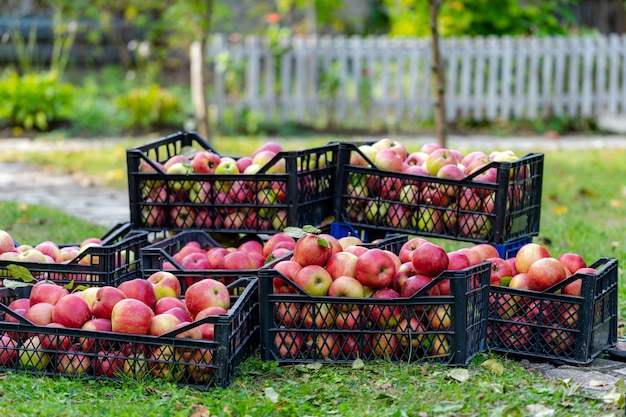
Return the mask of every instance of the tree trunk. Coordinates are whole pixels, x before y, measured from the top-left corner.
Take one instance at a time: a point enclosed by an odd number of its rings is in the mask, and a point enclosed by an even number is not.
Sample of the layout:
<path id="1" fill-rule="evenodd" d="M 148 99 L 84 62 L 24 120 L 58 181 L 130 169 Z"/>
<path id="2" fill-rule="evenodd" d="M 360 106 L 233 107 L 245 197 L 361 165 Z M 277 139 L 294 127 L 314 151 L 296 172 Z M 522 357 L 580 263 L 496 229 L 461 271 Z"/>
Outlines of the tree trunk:
<path id="1" fill-rule="evenodd" d="M 444 69 L 440 54 L 439 43 L 439 37 L 437 25 L 439 10 L 443 0 L 429 0 L 430 10 L 430 22 L 432 38 L 432 65 L 431 69 L 433 78 L 433 84 L 435 92 L 435 129 L 438 142 L 442 147 L 446 147 L 447 133 L 445 115 L 445 98 Z"/>
<path id="2" fill-rule="evenodd" d="M 194 41 L 190 47 L 190 73 L 191 95 L 198 135 L 210 142 L 210 135 L 207 111 L 206 76 L 206 65 L 203 53 L 206 47 L 206 35 L 202 41 Z"/>

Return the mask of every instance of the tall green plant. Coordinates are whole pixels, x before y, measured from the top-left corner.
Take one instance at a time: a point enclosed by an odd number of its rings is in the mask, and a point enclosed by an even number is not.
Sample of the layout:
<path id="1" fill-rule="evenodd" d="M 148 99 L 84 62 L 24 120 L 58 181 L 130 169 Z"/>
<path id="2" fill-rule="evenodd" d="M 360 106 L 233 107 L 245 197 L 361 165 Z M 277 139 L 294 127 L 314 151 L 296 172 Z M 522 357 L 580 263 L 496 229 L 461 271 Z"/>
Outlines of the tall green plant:
<path id="1" fill-rule="evenodd" d="M 33 73 L 20 76 L 15 72 L 11 72 L 0 79 L 0 118 L 7 118 L 12 127 L 21 127 L 29 130 L 34 128 L 43 131 L 48 130 L 52 122 L 68 118 L 70 113 L 74 90 L 71 85 L 60 81 L 59 77 L 56 72 Z"/>

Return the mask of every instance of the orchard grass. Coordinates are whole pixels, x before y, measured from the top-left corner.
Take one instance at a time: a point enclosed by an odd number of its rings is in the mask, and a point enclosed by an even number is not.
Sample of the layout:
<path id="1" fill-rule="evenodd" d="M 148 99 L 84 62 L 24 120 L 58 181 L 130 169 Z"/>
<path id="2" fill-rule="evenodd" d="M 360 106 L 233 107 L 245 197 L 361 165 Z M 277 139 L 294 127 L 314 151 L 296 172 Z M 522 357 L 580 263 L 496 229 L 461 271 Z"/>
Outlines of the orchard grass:
<path id="1" fill-rule="evenodd" d="M 213 387 L 205 391 L 146 381 L 98 381 L 40 377 L 11 373 L 0 374 L 0 415 L 20 416 L 35 415 L 73 416 L 87 414 L 97 416 L 207 415 L 244 416 L 330 415 L 353 416 L 369 415 L 412 416 L 450 415 L 461 416 L 563 415 L 592 416 L 617 414 L 618 404 L 603 402 L 602 394 L 582 390 L 570 381 L 547 380 L 521 362 L 486 352 L 477 356 L 466 369 L 420 364 L 392 364 L 382 361 L 355 365 L 289 366 L 260 362 L 258 355 L 248 359 L 240 369 L 240 374 L 227 389 Z M 556 256 L 566 252 L 578 252 L 590 263 L 602 257 L 619 258 L 620 276 L 624 274 L 626 223 L 626 183 L 625 150 L 548 151 L 536 150 L 545 154 L 545 160 L 540 234 L 532 240 L 544 244 Z M 57 210 L 12 203 L 0 202 L 0 227 L 9 230 L 18 241 L 30 242 L 50 239 L 60 242 L 75 242 L 93 235 L 101 235 L 107 230 L 64 215 Z M 70 158 L 34 152 L 18 155 L 2 154 L 1 159 L 29 161 L 41 165 L 52 165 L 64 171 L 80 171 L 120 188 L 125 187 L 125 148 L 147 142 L 147 140 L 117 141 L 109 151 L 75 151 Z M 216 142 L 215 148 L 222 154 L 245 155 L 269 138 L 227 138 Z M 309 141 L 288 142 L 287 149 L 325 144 L 333 138 L 317 137 Z M 620 281 L 619 305 L 620 317 L 626 317 L 626 284 Z M 480 365 L 489 358 L 502 366 L 502 375 Z M 472 244 L 433 239 L 450 250 Z"/>
<path id="2" fill-rule="evenodd" d="M 383 361 L 339 365 L 321 364 L 279 366 L 273 362 L 261 362 L 256 356 L 248 359 L 240 368 L 240 374 L 228 388 L 192 389 L 154 381 L 102 381 L 73 379 L 62 377 L 39 377 L 10 373 L 0 376 L 0 416 L 114 416 L 118 417 L 143 416 L 362 416 L 526 416 L 535 415 L 584 416 L 615 415 L 619 409 L 618 405 L 604 402 L 601 395 L 584 392 L 569 381 L 547 381 L 531 369 L 497 355 L 480 354 L 465 368 L 455 368 L 425 364 L 393 364 Z"/>

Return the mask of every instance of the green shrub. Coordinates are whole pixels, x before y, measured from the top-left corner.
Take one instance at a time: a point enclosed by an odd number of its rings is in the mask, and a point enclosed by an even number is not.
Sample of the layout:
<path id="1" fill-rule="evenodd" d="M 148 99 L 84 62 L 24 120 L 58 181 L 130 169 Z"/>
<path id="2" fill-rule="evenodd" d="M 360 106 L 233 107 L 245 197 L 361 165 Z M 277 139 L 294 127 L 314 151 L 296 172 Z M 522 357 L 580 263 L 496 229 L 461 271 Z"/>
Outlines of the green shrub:
<path id="1" fill-rule="evenodd" d="M 55 72 L 32 73 L 24 75 L 19 75 L 15 72 L 11 72 L 0 79 L 0 118 L 8 119 L 12 127 L 21 127 L 29 130 L 34 128 L 43 131 L 49 130 L 51 122 L 65 120 L 70 116 L 74 90 L 73 86 L 62 82 Z"/>
<path id="2" fill-rule="evenodd" d="M 183 117 L 181 113 L 181 105 L 180 100 L 169 91 L 154 84 L 146 88 L 134 88 L 118 98 L 116 102 L 119 111 L 121 111 L 126 120 L 125 124 L 127 128 L 139 128 L 144 130 L 156 127 L 161 127 L 176 124 L 182 125 Z"/>

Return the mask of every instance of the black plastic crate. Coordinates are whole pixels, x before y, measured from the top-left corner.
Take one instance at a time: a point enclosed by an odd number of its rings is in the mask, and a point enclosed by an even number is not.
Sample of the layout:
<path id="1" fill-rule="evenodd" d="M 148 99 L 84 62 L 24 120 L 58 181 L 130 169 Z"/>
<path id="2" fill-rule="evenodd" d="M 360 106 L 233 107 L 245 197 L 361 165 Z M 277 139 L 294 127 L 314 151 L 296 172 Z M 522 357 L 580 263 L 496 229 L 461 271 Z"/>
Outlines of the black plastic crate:
<path id="1" fill-rule="evenodd" d="M 78 254 L 76 258 L 65 264 L 4 261 L 0 261 L 0 278 L 5 277 L 12 280 L 12 275 L 9 269 L 9 265 L 18 265 L 27 269 L 36 279 L 41 280 L 45 279 L 64 284 L 72 282 L 77 285 L 85 284 L 92 286 L 110 285 L 140 276 L 140 249 L 148 244 L 148 232 L 132 229 L 129 222 L 116 225 L 103 236 L 99 245 L 90 246 Z"/>
<path id="2" fill-rule="evenodd" d="M 206 249 L 220 246 L 210 235 L 203 231 L 195 230 L 187 230 L 142 248 L 141 252 L 142 268 L 142 274 L 145 279 L 154 273 L 165 270 L 176 273 L 180 280 L 183 293 L 188 286 L 208 276 L 221 279 L 224 283 L 230 283 L 241 277 L 258 277 L 258 269 L 248 269 L 230 270 L 222 269 L 192 270 L 183 268 L 183 266 L 173 258 L 174 254 L 180 250 L 188 243 L 193 241 L 199 243 Z M 167 261 L 175 268 L 171 270 L 163 268 Z"/>
<path id="3" fill-rule="evenodd" d="M 451 365 L 465 365 L 479 352 L 485 350 L 485 344 L 490 266 L 488 262 L 460 271 L 446 271 L 415 295 L 409 298 L 354 298 L 348 297 L 310 296 L 285 276 L 272 268 L 273 264 L 290 256 L 275 261 L 259 271 L 261 310 L 261 356 L 264 361 L 276 361 L 280 363 L 307 363 L 321 361 L 329 361 L 335 363 L 349 363 L 358 358 L 366 361 L 385 359 L 397 362 L 414 362 L 423 361 Z M 445 279 L 450 279 L 451 296 L 427 295 L 430 289 Z M 273 278 L 281 278 L 293 293 L 274 293 Z M 393 312 L 394 319 L 384 319 L 376 312 Z"/>
<path id="4" fill-rule="evenodd" d="M 380 170 L 352 143 L 341 143 L 337 176 L 339 180 L 335 205 L 335 220 L 340 223 L 353 226 L 374 234 L 389 232 L 427 236 L 479 243 L 501 244 L 539 234 L 544 155 L 531 153 L 514 162 L 492 162 L 462 180 L 457 180 Z M 357 152 L 370 163 L 370 167 L 349 165 L 351 152 Z M 476 181 L 475 178 L 492 168 L 496 170 L 495 182 Z"/>
<path id="5" fill-rule="evenodd" d="M 237 374 L 239 365 L 257 350 L 259 341 L 258 306 L 258 279 L 241 278 L 227 285 L 231 295 L 231 307 L 227 314 L 207 317 L 180 328 L 173 332 L 158 337 L 42 326 L 36 326 L 23 319 L 18 323 L 4 321 L 9 312 L 8 303 L 20 295 L 7 288 L 0 288 L 0 335 L 9 335 L 16 343 L 10 348 L 0 346 L 0 359 L 5 358 L 4 353 L 9 360 L 0 360 L 0 369 L 42 376 L 61 376 L 98 379 L 152 378 L 201 389 L 206 389 L 213 386 L 227 387 Z M 180 337 L 176 335 L 207 323 L 214 324 L 214 340 L 202 340 Z"/>
<path id="6" fill-rule="evenodd" d="M 598 270 L 595 274 L 575 274 L 544 292 L 538 292 L 511 288 L 504 286 L 492 286 L 490 290 L 489 311 L 489 322 L 487 336 L 487 345 L 490 350 L 516 356 L 578 364 L 588 364 L 605 349 L 614 346 L 617 341 L 618 263 L 617 259 L 603 258 L 589 266 Z M 581 297 L 557 293 L 561 288 L 578 279 L 582 279 Z"/>
<path id="7" fill-rule="evenodd" d="M 280 152 L 256 174 L 236 174 L 228 175 L 206 174 L 166 174 L 158 164 L 189 149 L 208 150 L 219 155 L 208 143 L 193 132 L 178 132 L 145 145 L 127 150 L 127 170 L 129 188 L 130 216 L 134 228 L 151 231 L 200 229 L 223 233 L 274 233 L 288 226 L 321 225 L 333 212 L 334 186 L 336 179 L 339 145 L 333 144 L 302 150 Z M 285 167 L 284 172 L 276 173 L 272 172 L 284 161 Z"/>

